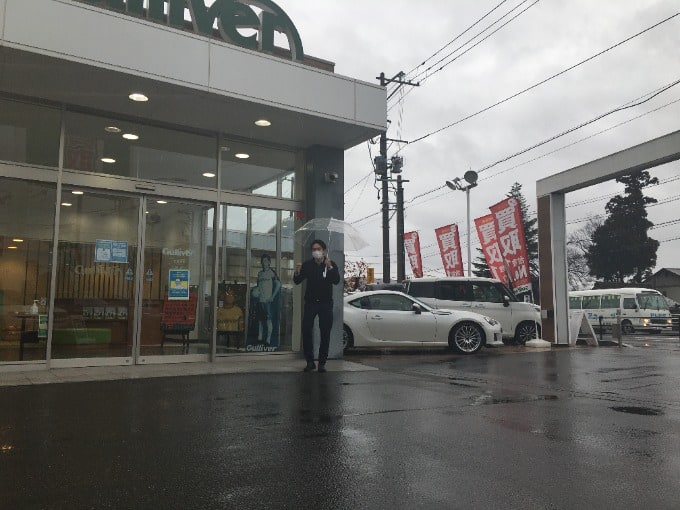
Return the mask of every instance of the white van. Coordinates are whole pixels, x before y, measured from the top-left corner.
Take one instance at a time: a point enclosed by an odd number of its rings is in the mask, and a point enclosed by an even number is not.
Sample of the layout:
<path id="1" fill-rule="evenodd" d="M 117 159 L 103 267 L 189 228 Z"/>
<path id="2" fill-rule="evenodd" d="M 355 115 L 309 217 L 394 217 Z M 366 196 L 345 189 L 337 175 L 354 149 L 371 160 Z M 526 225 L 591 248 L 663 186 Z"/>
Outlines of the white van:
<path id="1" fill-rule="evenodd" d="M 621 310 L 622 319 L 621 328 L 623 333 L 628 334 L 639 331 L 659 332 L 663 330 L 672 330 L 672 316 L 668 307 L 668 303 L 661 293 L 653 289 L 637 288 L 619 288 L 569 292 L 570 310 L 584 310 L 589 321 L 595 328 L 600 326 L 599 318 L 602 317 L 603 326 L 610 327 L 617 322 L 616 316 L 617 310 Z"/>
<path id="2" fill-rule="evenodd" d="M 405 292 L 423 301 L 434 308 L 476 312 L 490 317 L 500 322 L 502 326 L 504 341 L 512 340 L 523 345 L 528 340 L 536 338 L 536 328 L 540 332 L 540 307 L 530 303 L 520 302 L 500 281 L 486 278 L 448 277 L 444 278 L 419 278 L 407 282 Z"/>

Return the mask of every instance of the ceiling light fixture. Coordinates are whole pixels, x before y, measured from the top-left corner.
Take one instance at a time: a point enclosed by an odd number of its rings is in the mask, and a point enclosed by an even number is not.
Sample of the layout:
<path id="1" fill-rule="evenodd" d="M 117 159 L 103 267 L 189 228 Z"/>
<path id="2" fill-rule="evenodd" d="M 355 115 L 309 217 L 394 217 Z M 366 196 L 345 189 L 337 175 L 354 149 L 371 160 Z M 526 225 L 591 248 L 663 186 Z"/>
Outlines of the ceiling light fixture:
<path id="1" fill-rule="evenodd" d="M 255 121 L 255 125 L 261 127 L 267 127 L 271 126 L 271 122 L 265 119 L 262 119 Z"/>
<path id="2" fill-rule="evenodd" d="M 156 203 L 159 204 L 167 204 L 168 202 L 164 200 L 157 200 Z"/>
<path id="3" fill-rule="evenodd" d="M 73 205 L 70 203 L 66 202 L 62 202 L 61 205 L 65 207 L 70 207 Z"/>
<path id="4" fill-rule="evenodd" d="M 140 92 L 133 92 L 128 96 L 130 100 L 137 102 L 147 102 L 149 99 L 146 95 Z"/>
<path id="5" fill-rule="evenodd" d="M 108 126 L 104 128 L 105 131 L 111 133 L 120 133 L 121 131 L 121 129 L 115 126 Z"/>
<path id="6" fill-rule="evenodd" d="M 210 172 L 206 172 L 202 174 L 202 175 L 207 178 L 213 178 L 217 175 L 214 173 Z"/>
<path id="7" fill-rule="evenodd" d="M 116 163 L 116 160 L 113 158 L 105 157 L 100 159 L 100 161 L 106 164 L 111 164 Z"/>
<path id="8" fill-rule="evenodd" d="M 239 159 L 246 159 L 250 158 L 250 155 L 246 153 L 239 153 L 235 154 L 235 157 Z"/>
<path id="9" fill-rule="evenodd" d="M 131 133 L 126 133 L 122 135 L 123 138 L 127 140 L 138 140 L 139 138 L 139 136 L 135 134 Z"/>
<path id="10" fill-rule="evenodd" d="M 74 195 L 83 195 L 84 193 L 83 191 L 74 190 L 74 191 L 70 192 Z"/>
<path id="11" fill-rule="evenodd" d="M 18 243 L 23 243 L 24 241 L 24 240 L 19 238 L 16 238 L 12 239 L 13 242 Z"/>
<path id="12" fill-rule="evenodd" d="M 13 250 L 15 250 L 19 248 L 16 246 L 8 246 L 8 249 Z"/>

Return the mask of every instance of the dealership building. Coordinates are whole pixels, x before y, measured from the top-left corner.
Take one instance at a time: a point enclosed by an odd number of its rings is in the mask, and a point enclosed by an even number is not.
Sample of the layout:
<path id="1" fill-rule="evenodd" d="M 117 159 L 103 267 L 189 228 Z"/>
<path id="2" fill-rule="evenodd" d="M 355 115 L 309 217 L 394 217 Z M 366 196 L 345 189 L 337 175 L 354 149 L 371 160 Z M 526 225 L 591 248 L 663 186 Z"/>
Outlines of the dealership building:
<path id="1" fill-rule="evenodd" d="M 265 0 L 0 0 L 0 371 L 27 368 L 211 361 L 227 362 L 248 353 L 263 356 L 300 351 L 301 290 L 293 284 L 294 265 L 309 253 L 294 233 L 307 220 L 319 217 L 343 218 L 344 151 L 385 130 L 386 100 L 384 88 L 335 74 L 333 63 L 304 54 L 303 37 L 280 5 Z M 342 320 L 335 320 L 330 356 L 342 354 Z M 342 287 L 336 286 L 335 319 L 342 316 Z M 342 266 L 342 245 L 334 244 L 330 256 Z"/>

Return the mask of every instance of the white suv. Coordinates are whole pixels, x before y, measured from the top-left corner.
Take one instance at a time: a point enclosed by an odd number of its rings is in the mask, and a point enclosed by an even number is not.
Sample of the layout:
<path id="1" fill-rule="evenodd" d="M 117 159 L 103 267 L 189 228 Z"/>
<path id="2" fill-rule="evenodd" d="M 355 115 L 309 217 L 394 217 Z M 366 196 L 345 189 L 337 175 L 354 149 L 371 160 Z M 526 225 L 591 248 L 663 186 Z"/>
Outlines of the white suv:
<path id="1" fill-rule="evenodd" d="M 536 337 L 536 329 L 540 330 L 540 307 L 531 303 L 519 302 L 513 294 L 498 280 L 483 278 L 449 277 L 445 278 L 420 278 L 407 282 L 405 288 L 406 293 L 423 301 L 434 308 L 476 312 L 493 318 L 501 323 L 504 340 L 514 341 L 521 344 Z"/>

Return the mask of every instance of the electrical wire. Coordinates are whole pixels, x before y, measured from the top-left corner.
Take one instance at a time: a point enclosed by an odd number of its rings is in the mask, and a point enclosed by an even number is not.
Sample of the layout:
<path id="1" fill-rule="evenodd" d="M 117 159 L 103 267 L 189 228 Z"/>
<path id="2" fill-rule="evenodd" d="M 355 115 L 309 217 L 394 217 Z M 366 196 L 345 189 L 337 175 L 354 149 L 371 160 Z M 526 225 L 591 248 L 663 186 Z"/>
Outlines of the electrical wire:
<path id="1" fill-rule="evenodd" d="M 486 107 L 449 124 L 426 134 L 418 137 L 410 142 L 406 147 L 410 146 L 472 118 L 488 111 L 534 89 L 585 64 L 606 53 L 666 23 L 680 15 L 680 12 L 678 12 L 613 45 L 595 54 L 536 83 Z"/>

